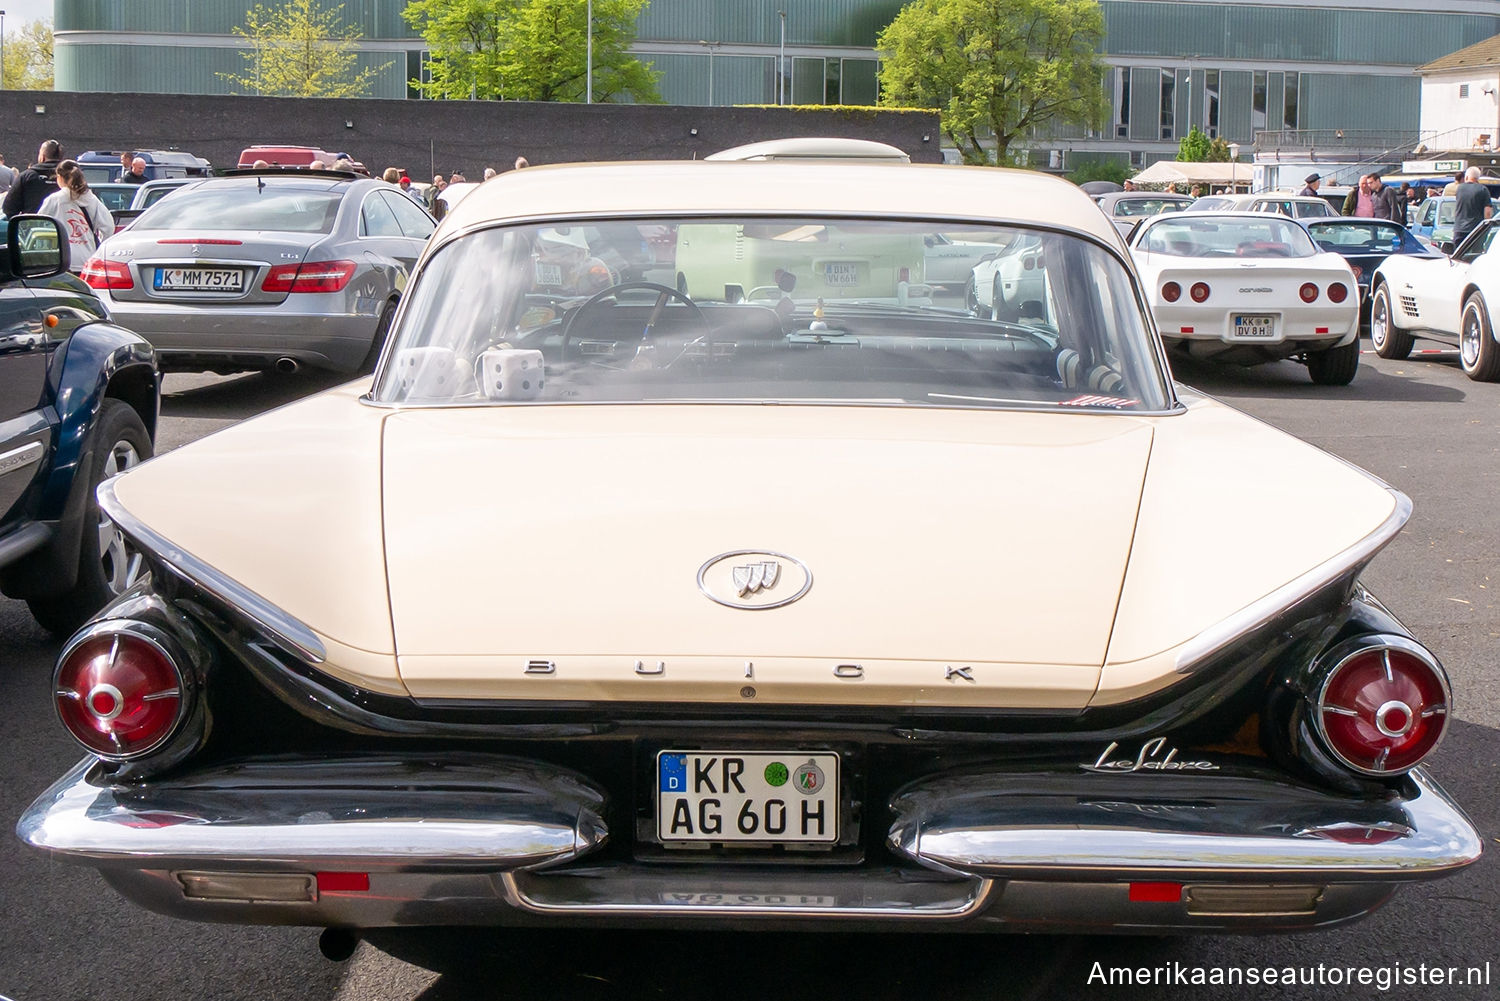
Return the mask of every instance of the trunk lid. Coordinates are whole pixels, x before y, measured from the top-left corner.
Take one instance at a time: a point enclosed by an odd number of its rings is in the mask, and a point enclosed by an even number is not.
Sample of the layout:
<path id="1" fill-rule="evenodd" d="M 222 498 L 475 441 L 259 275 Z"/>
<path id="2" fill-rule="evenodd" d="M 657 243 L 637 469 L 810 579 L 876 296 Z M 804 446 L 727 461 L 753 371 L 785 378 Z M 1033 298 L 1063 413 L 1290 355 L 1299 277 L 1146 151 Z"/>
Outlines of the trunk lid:
<path id="1" fill-rule="evenodd" d="M 272 267 L 303 263 L 315 246 L 328 238 L 324 233 L 223 230 L 140 230 L 134 228 L 110 241 L 104 252 L 110 259 L 124 261 L 134 282 L 132 288 L 109 292 L 118 301 L 210 305 L 276 304 L 286 300 L 287 292 L 265 292 L 261 286 Z M 183 279 L 194 274 L 204 277 Z"/>

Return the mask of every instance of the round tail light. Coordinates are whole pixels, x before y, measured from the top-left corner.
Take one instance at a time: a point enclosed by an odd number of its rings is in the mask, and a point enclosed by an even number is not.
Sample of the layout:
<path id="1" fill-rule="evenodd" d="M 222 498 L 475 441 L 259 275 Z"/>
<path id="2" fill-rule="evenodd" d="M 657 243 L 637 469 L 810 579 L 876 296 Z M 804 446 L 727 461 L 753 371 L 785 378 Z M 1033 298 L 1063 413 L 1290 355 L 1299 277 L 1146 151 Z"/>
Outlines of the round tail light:
<path id="1" fill-rule="evenodd" d="M 1335 283 L 1329 286 L 1327 293 L 1328 298 L 1335 304 L 1344 302 L 1348 294 L 1348 287 L 1341 283 Z"/>
<path id="2" fill-rule="evenodd" d="M 1181 288 L 1178 283 L 1169 281 L 1162 286 L 1161 293 L 1163 299 L 1170 303 L 1178 301 L 1181 295 Z"/>
<path id="3" fill-rule="evenodd" d="M 1316 726 L 1328 749 L 1346 766 L 1364 775 L 1396 776 L 1418 765 L 1438 744 L 1447 726 L 1450 692 L 1445 672 L 1431 654 L 1416 643 L 1397 637 L 1382 637 L 1375 643 L 1362 644 L 1338 660 L 1323 682 L 1316 704 Z"/>
<path id="4" fill-rule="evenodd" d="M 1309 282 L 1303 284 L 1299 290 L 1299 297 L 1306 303 L 1311 303 L 1317 299 L 1318 295 L 1318 287 L 1314 284 Z"/>
<path id="5" fill-rule="evenodd" d="M 1189 294 L 1194 302 L 1199 303 L 1206 301 L 1210 293 L 1210 288 L 1206 283 L 1198 282 L 1191 286 Z"/>
<path id="6" fill-rule="evenodd" d="M 107 630 L 90 630 L 75 638 L 64 651 L 55 672 L 55 702 L 60 719 L 71 735 L 90 751 L 108 760 L 121 761 L 142 756 L 161 746 L 172 735 L 185 714 L 187 688 L 178 666 L 160 643 L 137 632 L 118 628 L 125 623 L 109 622 Z"/>

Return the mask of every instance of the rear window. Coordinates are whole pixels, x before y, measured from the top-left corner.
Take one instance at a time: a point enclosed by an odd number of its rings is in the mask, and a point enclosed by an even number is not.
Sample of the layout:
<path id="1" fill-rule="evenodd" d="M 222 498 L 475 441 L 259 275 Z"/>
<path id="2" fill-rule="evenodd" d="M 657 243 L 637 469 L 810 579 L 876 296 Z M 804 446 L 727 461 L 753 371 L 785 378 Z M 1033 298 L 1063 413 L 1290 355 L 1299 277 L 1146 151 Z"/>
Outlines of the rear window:
<path id="1" fill-rule="evenodd" d="M 1143 252 L 1183 257 L 1218 258 L 1261 258 L 1284 257 L 1299 258 L 1315 256 L 1319 251 L 1305 229 L 1288 219 L 1271 216 L 1256 218 L 1241 216 L 1210 217 L 1197 216 L 1186 218 L 1160 217 L 1138 240 L 1135 247 Z"/>
<path id="2" fill-rule="evenodd" d="M 135 225 L 135 230 L 224 230 L 323 233 L 331 232 L 344 191 L 259 183 L 252 179 L 227 183 L 205 183 L 163 200 L 143 213 Z"/>

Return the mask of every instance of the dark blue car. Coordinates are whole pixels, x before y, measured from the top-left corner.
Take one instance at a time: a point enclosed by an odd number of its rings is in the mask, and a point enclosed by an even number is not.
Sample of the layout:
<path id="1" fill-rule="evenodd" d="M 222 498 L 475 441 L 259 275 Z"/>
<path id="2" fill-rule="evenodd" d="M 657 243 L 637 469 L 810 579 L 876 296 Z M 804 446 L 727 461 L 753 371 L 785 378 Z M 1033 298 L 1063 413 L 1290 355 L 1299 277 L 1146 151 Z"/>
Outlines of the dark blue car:
<path id="1" fill-rule="evenodd" d="M 151 456 L 159 406 L 159 376 L 153 349 L 143 338 L 110 322 L 108 311 L 87 286 L 64 270 L 62 226 L 48 216 L 20 215 L 5 223 L 6 245 L 0 249 L 0 592 L 26 601 L 37 620 L 49 630 L 66 634 L 123 590 L 139 573 L 140 559 L 98 507 L 94 492 L 101 481 Z"/>
<path id="2" fill-rule="evenodd" d="M 1425 245 L 1405 227 L 1390 221 L 1367 218 L 1337 217 L 1326 219 L 1304 219 L 1306 227 L 1321 249 L 1339 254 L 1345 258 L 1355 275 L 1360 295 L 1360 332 L 1367 332 L 1370 316 L 1370 282 L 1375 269 L 1390 255 L 1397 254 L 1424 257 L 1442 257 L 1441 253 Z"/>

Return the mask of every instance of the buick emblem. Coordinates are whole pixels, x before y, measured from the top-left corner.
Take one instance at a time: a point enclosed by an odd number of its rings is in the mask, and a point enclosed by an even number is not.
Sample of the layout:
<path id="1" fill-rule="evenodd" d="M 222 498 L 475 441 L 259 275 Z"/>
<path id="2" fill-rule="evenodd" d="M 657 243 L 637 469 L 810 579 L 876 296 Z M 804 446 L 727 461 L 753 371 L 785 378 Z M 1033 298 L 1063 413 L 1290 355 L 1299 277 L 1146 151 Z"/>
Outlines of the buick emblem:
<path id="1" fill-rule="evenodd" d="M 812 574 L 800 561 L 780 553 L 758 550 L 741 550 L 714 557 L 701 566 L 697 576 L 698 587 L 706 597 L 727 607 L 751 610 L 759 610 L 780 607 L 800 599 L 812 586 Z"/>

